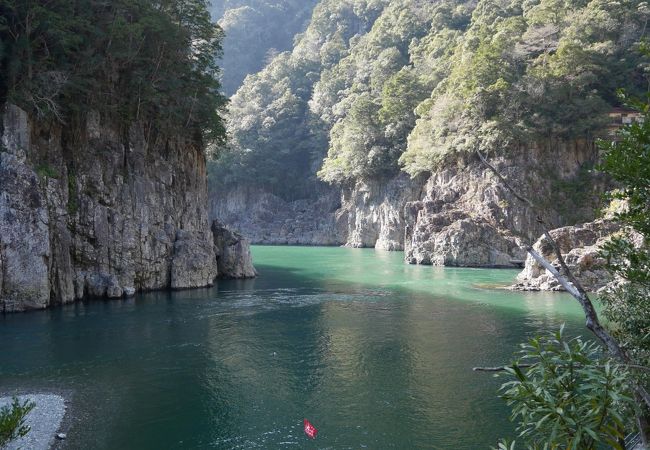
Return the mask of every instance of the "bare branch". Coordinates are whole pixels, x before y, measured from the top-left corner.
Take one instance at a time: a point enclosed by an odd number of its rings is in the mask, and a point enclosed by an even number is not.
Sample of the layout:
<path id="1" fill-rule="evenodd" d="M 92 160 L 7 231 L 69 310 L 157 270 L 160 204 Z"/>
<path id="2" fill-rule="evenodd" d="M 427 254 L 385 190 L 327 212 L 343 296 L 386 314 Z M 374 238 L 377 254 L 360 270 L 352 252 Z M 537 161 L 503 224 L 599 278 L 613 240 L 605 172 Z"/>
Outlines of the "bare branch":
<path id="1" fill-rule="evenodd" d="M 589 296 L 582 286 L 576 279 L 567 265 L 561 253 L 560 247 L 551 236 L 541 218 L 541 214 L 538 214 L 539 222 L 544 226 L 544 234 L 552 247 L 567 278 L 560 274 L 558 270 L 529 245 L 526 250 L 534 259 L 550 272 L 567 291 L 571 295 L 580 303 L 586 318 L 586 327 L 595 334 L 598 339 L 605 345 L 609 352 L 613 356 L 621 363 L 627 366 L 631 365 L 631 359 L 613 336 L 609 334 L 599 321 L 598 315 Z M 532 202 L 518 193 L 498 171 L 494 166 L 489 163 L 477 149 L 477 154 L 481 160 L 504 184 L 507 189 L 519 200 L 534 210 L 536 209 Z M 634 389 L 637 395 L 650 407 L 650 393 L 642 386 L 635 384 Z"/>

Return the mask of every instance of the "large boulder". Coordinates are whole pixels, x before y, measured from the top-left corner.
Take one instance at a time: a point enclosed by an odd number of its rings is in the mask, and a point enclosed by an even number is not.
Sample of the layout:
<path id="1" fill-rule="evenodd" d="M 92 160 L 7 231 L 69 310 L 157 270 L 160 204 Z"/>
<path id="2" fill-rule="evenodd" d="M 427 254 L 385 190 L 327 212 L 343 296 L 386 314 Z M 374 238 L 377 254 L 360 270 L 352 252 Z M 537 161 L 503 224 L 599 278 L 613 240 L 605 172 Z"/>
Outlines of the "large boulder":
<path id="1" fill-rule="evenodd" d="M 558 245 L 564 259 L 572 273 L 587 291 L 597 291 L 613 281 L 613 277 L 605 268 L 606 261 L 600 256 L 600 251 L 604 243 L 608 241 L 614 233 L 620 232 L 621 226 L 607 218 L 574 226 L 568 226 L 552 230 L 548 233 Z M 516 290 L 545 290 L 558 291 L 563 289 L 559 282 L 543 267 L 529 255 L 526 260 L 525 269 L 517 276 L 517 282 L 512 288 Z M 560 265 L 552 246 L 546 237 L 542 236 L 533 246 L 536 251 L 559 270 Z"/>
<path id="2" fill-rule="evenodd" d="M 219 276 L 223 278 L 251 278 L 256 277 L 257 273 L 253 265 L 249 242 L 240 234 L 231 230 L 215 219 L 212 224 L 212 230 L 215 249 L 217 254 L 216 258 L 218 267 Z"/>
<path id="3" fill-rule="evenodd" d="M 471 217 L 459 210 L 446 211 L 438 210 L 438 205 L 432 202 L 412 202 L 407 205 L 407 215 L 418 215 L 420 219 L 414 220 L 415 226 L 406 228 L 406 263 L 443 266 L 486 267 L 509 267 L 516 264 L 515 260 L 523 259 L 523 253 L 517 239 L 504 230 L 499 230 L 485 221 Z"/>

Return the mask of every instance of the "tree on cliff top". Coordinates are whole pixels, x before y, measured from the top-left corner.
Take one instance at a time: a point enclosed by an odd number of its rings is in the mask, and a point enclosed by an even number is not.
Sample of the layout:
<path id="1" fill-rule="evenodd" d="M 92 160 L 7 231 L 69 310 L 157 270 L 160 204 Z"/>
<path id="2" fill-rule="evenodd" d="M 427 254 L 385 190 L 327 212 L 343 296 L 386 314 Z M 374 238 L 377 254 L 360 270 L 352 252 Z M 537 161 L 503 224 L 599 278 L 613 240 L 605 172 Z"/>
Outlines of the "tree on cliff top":
<path id="1" fill-rule="evenodd" d="M 221 114 L 226 101 L 219 93 L 219 70 L 214 57 L 220 53 L 222 36 L 219 28 L 211 22 L 206 0 L 115 0 L 108 2 L 93 0 L 0 0 L 0 103 L 12 102 L 41 119 L 55 119 L 66 123 L 92 109 L 128 125 L 133 121 L 148 122 L 160 132 L 196 137 L 200 133 L 205 139 L 220 141 L 226 136 Z"/>

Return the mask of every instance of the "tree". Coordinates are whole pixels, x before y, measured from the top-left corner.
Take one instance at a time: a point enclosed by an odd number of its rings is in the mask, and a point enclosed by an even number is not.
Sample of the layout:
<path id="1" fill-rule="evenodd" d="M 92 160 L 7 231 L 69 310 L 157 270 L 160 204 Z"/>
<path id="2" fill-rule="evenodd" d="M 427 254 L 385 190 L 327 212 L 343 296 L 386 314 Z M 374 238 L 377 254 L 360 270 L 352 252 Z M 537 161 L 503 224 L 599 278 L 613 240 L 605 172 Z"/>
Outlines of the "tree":
<path id="1" fill-rule="evenodd" d="M 533 448 L 591 449 L 604 444 L 616 449 L 625 449 L 622 445 L 634 402 L 632 397 L 627 370 L 602 354 L 601 348 L 595 342 L 585 342 L 579 338 L 567 339 L 561 331 L 533 339 L 522 345 L 517 359 L 506 370 L 506 374 L 513 379 L 501 386 L 501 396 L 512 408 L 512 420 L 518 422 L 519 437 Z"/>
<path id="2" fill-rule="evenodd" d="M 604 307 L 603 313 L 612 324 L 613 335 L 620 341 L 636 364 L 650 366 L 650 101 L 644 104 L 633 100 L 632 104 L 643 114 L 639 120 L 623 128 L 619 134 L 619 140 L 600 143 L 603 150 L 601 170 L 610 176 L 619 184 L 619 188 L 609 195 L 612 200 L 623 201 L 625 206 L 622 211 L 616 214 L 615 218 L 626 227 L 621 234 L 612 238 L 603 248 L 603 254 L 607 259 L 610 270 L 618 277 L 619 282 L 604 293 L 601 297 Z M 650 383 L 650 379 L 645 372 L 635 373 L 637 383 L 646 386 Z M 643 422 L 650 423 L 650 405 L 645 405 Z"/>
<path id="3" fill-rule="evenodd" d="M 650 313 L 647 307 L 650 290 L 650 274 L 648 270 L 650 234 L 650 179 L 648 170 L 650 159 L 650 102 L 639 106 L 643 114 L 639 121 L 622 129 L 619 134 L 621 140 L 602 145 L 604 150 L 602 169 L 620 183 L 620 190 L 611 195 L 615 198 L 627 200 L 628 209 L 618 214 L 619 219 L 642 236 L 641 242 L 635 245 L 630 239 L 629 234 L 614 238 L 605 248 L 612 269 L 624 282 L 604 295 L 605 314 L 611 321 L 607 328 L 601 324 L 591 299 L 578 280 L 574 277 L 563 258 L 559 247 L 546 230 L 544 235 L 555 251 L 562 273 L 542 257 L 529 245 L 527 250 L 534 259 L 548 270 L 581 305 L 585 314 L 587 328 L 599 339 L 612 363 L 630 373 L 626 378 L 633 394 L 638 426 L 644 445 L 648 445 L 650 434 L 648 415 L 650 408 L 650 395 L 648 391 L 648 339 L 650 327 Z M 540 386 L 538 379 L 533 385 L 510 392 L 509 398 L 516 414 L 522 415 L 524 426 L 535 417 L 528 414 L 530 403 L 536 401 Z M 479 152 L 478 155 L 487 167 L 497 175 L 519 200 L 534 209 L 533 203 L 516 192 L 498 172 Z M 526 378 L 515 368 L 516 362 L 511 369 L 504 369 L 516 374 L 521 384 Z M 552 448 L 559 443 L 549 438 L 546 443 Z M 560 381 L 564 376 L 555 371 L 553 376 Z M 578 448 L 576 443 L 572 441 L 572 448 Z M 565 346 L 566 352 L 571 353 L 570 348 Z M 536 428 L 541 422 L 535 422 Z M 541 359 L 542 353 L 536 355 Z M 508 447 L 504 443 L 501 448 Z M 608 371 L 612 370 L 606 365 Z"/>
<path id="4" fill-rule="evenodd" d="M 219 28 L 212 23 L 207 8 L 207 0 L 117 0 L 109 2 L 90 0 L 41 2 L 36 0 L 0 0 L 0 103 L 9 102 L 16 104 L 42 120 L 56 120 L 63 123 L 74 123 L 84 117 L 89 110 L 96 110 L 104 116 L 127 126 L 135 120 L 154 125 L 159 133 L 174 136 L 202 137 L 206 140 L 221 141 L 226 136 L 221 116 L 226 99 L 219 94 L 219 68 L 214 61 L 220 50 L 222 36 Z"/>

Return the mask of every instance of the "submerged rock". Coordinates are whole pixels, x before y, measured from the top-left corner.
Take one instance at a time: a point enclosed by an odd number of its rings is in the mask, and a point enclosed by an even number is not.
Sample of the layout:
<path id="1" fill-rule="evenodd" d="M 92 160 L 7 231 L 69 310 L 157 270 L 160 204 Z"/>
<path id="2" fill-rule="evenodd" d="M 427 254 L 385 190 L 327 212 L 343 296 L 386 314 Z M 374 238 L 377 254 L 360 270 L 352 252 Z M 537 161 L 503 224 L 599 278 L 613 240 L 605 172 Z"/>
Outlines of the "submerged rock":
<path id="1" fill-rule="evenodd" d="M 251 278 L 256 277 L 257 273 L 253 265 L 249 241 L 240 234 L 231 230 L 216 220 L 212 222 L 212 229 L 214 244 L 217 255 L 218 272 L 220 277 L 225 278 Z"/>

